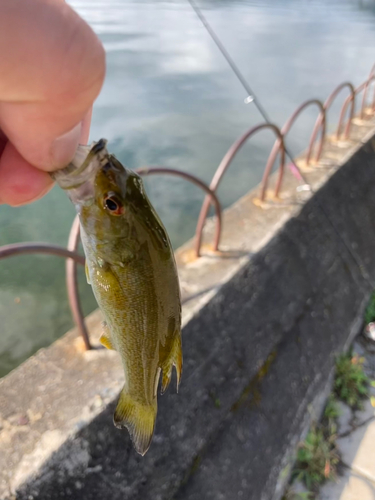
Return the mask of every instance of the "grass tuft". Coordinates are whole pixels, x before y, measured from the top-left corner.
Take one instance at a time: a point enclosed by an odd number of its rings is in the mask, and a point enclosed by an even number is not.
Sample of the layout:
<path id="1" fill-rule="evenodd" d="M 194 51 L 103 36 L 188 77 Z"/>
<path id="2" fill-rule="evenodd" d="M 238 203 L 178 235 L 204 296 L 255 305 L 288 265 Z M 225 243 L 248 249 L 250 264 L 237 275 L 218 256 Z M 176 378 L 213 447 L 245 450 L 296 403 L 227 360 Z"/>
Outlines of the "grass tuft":
<path id="1" fill-rule="evenodd" d="M 352 351 L 339 356 L 336 361 L 336 369 L 334 385 L 334 391 L 338 398 L 354 409 L 361 409 L 363 406 L 363 400 L 368 396 L 370 380 L 365 373 L 363 368 L 364 358 L 361 358 L 357 355 L 353 355 Z"/>
<path id="2" fill-rule="evenodd" d="M 298 493 L 293 490 L 293 484 L 286 490 L 283 500 L 312 500 L 316 498 L 319 487 L 327 480 L 334 480 L 337 476 L 337 468 L 340 462 L 340 456 L 336 446 L 337 432 L 337 420 L 340 414 L 337 402 L 338 398 L 354 409 L 361 409 L 364 399 L 369 396 L 369 386 L 375 386 L 375 381 L 370 380 L 363 370 L 364 359 L 350 351 L 337 357 L 335 367 L 334 389 L 328 400 L 320 424 L 313 424 L 304 442 L 299 444 L 296 460 L 291 477 L 291 481 L 301 481 L 309 491 L 308 492 Z M 368 314 L 372 314 L 370 321 L 375 321 L 375 292 L 368 309 Z M 375 408 L 375 396 L 370 401 Z"/>
<path id="3" fill-rule="evenodd" d="M 327 480 L 335 479 L 337 468 L 339 461 L 339 455 L 336 446 L 336 434 L 329 435 L 322 426 L 313 426 L 309 432 L 304 442 L 300 444 L 297 454 L 297 459 L 294 471 L 293 479 L 302 481 L 309 490 L 315 490 Z"/>

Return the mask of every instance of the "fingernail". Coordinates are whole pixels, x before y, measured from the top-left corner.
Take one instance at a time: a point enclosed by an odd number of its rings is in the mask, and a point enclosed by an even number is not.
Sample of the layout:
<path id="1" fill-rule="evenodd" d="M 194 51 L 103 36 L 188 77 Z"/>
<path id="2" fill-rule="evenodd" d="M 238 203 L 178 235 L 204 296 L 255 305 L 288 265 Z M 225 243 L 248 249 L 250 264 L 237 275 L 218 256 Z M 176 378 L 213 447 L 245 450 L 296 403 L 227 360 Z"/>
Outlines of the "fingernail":
<path id="1" fill-rule="evenodd" d="M 66 133 L 54 140 L 51 147 L 51 161 L 53 169 L 65 167 L 73 158 L 80 140 L 82 124 L 81 122 L 72 129 Z"/>

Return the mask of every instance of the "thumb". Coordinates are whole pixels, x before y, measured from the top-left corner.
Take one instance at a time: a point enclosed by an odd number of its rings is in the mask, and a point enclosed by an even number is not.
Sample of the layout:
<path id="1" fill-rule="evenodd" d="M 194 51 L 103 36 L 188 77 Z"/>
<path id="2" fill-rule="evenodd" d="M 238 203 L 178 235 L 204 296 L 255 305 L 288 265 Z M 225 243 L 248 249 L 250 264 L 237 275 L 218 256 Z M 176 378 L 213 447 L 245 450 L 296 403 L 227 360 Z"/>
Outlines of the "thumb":
<path id="1" fill-rule="evenodd" d="M 66 4 L 60 0 L 2 0 L 0 6 L 0 74 L 4 75 L 0 82 L 0 127 L 12 146 L 26 162 L 42 170 L 50 171 L 66 165 L 72 158 L 78 144 L 87 134 L 87 124 L 83 127 L 82 121 L 89 111 L 102 86 L 105 70 L 105 59 L 103 47 L 91 28 Z"/>

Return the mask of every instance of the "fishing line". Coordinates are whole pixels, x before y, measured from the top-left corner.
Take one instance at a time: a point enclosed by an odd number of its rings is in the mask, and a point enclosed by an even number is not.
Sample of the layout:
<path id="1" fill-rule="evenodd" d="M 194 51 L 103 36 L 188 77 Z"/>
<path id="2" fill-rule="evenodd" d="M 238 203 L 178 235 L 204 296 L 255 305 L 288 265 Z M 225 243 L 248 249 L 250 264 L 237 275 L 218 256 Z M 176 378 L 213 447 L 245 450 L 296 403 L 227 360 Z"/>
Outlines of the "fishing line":
<path id="1" fill-rule="evenodd" d="M 248 95 L 245 99 L 245 103 L 254 103 L 254 104 L 263 118 L 268 124 L 272 124 L 272 123 L 265 109 L 260 102 L 254 91 L 249 84 L 229 53 L 226 49 L 217 35 L 194 0 L 187 0 L 190 5 L 198 17 L 216 45 Z M 299 168 L 296 164 L 292 155 L 284 143 L 284 148 L 285 152 L 298 172 L 300 178 L 311 191 L 311 187 L 302 174 Z"/>
<path id="2" fill-rule="evenodd" d="M 202 23 L 205 28 L 232 70 L 248 95 L 245 99 L 245 103 L 249 103 L 253 102 L 256 107 L 263 118 L 268 124 L 272 124 L 267 112 L 235 62 L 225 47 L 216 33 L 208 22 L 202 11 L 198 6 L 194 0 L 187 0 L 193 10 Z M 344 237 L 339 231 L 331 219 L 321 201 L 316 197 L 314 200 L 336 235 L 351 257 L 358 268 L 362 277 L 373 290 L 375 289 L 375 284 L 368 274 L 364 272 L 364 267 L 352 250 L 349 244 L 345 241 Z M 284 143 L 284 149 L 287 156 L 288 156 L 304 184 L 300 186 L 300 190 L 309 190 L 313 195 L 317 193 L 308 182 L 297 165 L 292 154 Z"/>

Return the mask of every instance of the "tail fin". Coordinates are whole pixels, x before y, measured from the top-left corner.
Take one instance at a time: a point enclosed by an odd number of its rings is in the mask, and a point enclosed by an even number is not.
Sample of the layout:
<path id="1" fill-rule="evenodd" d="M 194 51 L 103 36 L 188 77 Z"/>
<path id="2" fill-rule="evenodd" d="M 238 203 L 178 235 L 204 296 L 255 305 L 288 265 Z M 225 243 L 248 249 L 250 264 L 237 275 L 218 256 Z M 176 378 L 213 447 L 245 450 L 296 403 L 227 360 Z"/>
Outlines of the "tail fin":
<path id="1" fill-rule="evenodd" d="M 182 354 L 181 335 L 177 334 L 174 340 L 173 346 L 169 355 L 166 360 L 162 364 L 162 383 L 161 392 L 163 395 L 169 385 L 171 379 L 172 373 L 172 368 L 174 365 L 176 369 L 177 379 L 177 392 L 179 385 L 180 381 L 182 372 L 182 366 L 183 362 L 182 358 Z"/>
<path id="2" fill-rule="evenodd" d="M 117 428 L 127 428 L 136 451 L 143 456 L 149 448 L 153 436 L 157 411 L 157 398 L 149 405 L 139 403 L 126 393 L 124 388 L 120 393 L 120 397 L 114 414 L 114 423 Z"/>

